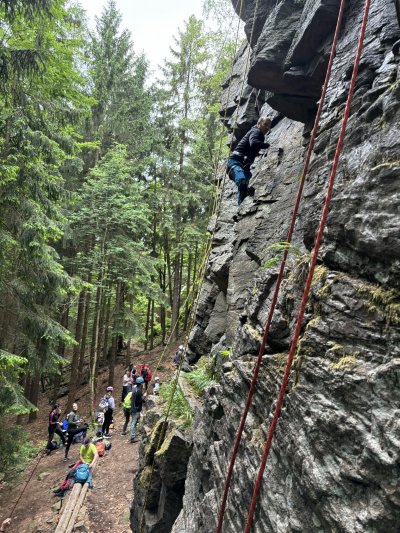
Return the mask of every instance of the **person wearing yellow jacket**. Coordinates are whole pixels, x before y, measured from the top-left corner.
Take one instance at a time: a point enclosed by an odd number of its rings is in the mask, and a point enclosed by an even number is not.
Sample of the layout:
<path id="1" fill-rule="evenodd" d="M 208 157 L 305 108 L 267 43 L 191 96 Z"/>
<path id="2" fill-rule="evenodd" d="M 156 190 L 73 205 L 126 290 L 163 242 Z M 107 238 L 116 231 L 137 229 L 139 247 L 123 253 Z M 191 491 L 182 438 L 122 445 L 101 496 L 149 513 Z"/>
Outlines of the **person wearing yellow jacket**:
<path id="1" fill-rule="evenodd" d="M 124 415 L 125 416 L 125 420 L 123 428 L 121 435 L 127 435 L 127 427 L 130 419 L 131 407 L 132 390 L 130 390 L 125 397 L 123 403 L 122 402 Z"/>

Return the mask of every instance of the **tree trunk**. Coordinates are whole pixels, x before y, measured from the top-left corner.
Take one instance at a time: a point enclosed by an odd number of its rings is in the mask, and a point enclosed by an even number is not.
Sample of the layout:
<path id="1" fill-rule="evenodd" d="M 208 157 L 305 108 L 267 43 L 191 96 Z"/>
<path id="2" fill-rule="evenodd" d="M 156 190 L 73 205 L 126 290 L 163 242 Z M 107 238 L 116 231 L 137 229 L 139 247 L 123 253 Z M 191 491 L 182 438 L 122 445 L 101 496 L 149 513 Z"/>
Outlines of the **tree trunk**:
<path id="1" fill-rule="evenodd" d="M 162 337 L 162 344 L 165 344 L 166 332 L 166 312 L 165 305 L 161 303 L 159 312 Z M 165 262 L 164 261 L 163 271 L 159 270 L 160 283 L 160 287 L 163 293 L 165 293 L 166 268 Z"/>
<path id="2" fill-rule="evenodd" d="M 78 378 L 78 383 L 81 384 L 83 377 L 83 371 L 86 352 L 86 349 L 88 330 L 90 311 L 91 297 L 91 293 L 88 289 L 86 292 L 84 313 L 83 324 L 81 335 L 80 353 L 79 357 Z M 91 276 L 90 274 L 88 282 L 91 282 Z"/>
<path id="3" fill-rule="evenodd" d="M 171 262 L 169 250 L 168 236 L 164 233 L 164 251 L 166 266 L 167 264 L 168 282 L 169 298 L 170 304 L 171 310 L 172 308 L 173 302 L 172 285 Z"/>
<path id="4" fill-rule="evenodd" d="M 150 320 L 151 305 L 151 301 L 152 300 L 148 299 L 147 310 L 146 316 L 145 335 L 144 349 L 146 352 L 148 345 L 148 339 Z"/>
<path id="5" fill-rule="evenodd" d="M 34 375 L 31 375 L 30 389 L 28 398 L 31 403 L 37 407 L 39 394 L 40 378 L 41 374 L 39 370 L 37 370 Z M 33 411 L 29 413 L 29 417 L 28 421 L 31 422 L 37 419 L 37 411 Z"/>
<path id="6" fill-rule="evenodd" d="M 101 361 L 102 366 L 106 365 L 107 359 L 108 348 L 109 336 L 109 327 L 111 311 L 111 294 L 107 299 L 106 308 L 105 321 L 104 326 L 104 330 L 103 345 Z"/>
<path id="7" fill-rule="evenodd" d="M 191 286 L 191 278 L 192 258 L 192 254 L 193 253 L 189 252 L 188 261 L 187 271 L 186 286 L 186 299 L 184 319 L 184 322 L 183 329 L 185 333 L 187 331 L 189 315 L 190 311 L 190 302 L 192 299 L 192 295 L 190 294 Z"/>
<path id="8" fill-rule="evenodd" d="M 180 254 L 177 254 L 174 260 L 174 273 L 173 292 L 172 309 L 171 324 L 171 328 L 174 332 L 174 336 L 176 340 L 179 338 L 179 326 L 178 322 L 179 314 L 179 307 L 180 279 Z"/>
<path id="9" fill-rule="evenodd" d="M 151 351 L 154 347 L 154 300 L 151 300 L 151 304 L 150 321 L 150 349 Z"/>
<path id="10" fill-rule="evenodd" d="M 71 373 L 70 378 L 68 400 L 66 410 L 70 410 L 74 401 L 78 385 L 79 369 L 80 351 L 83 327 L 84 312 L 86 295 L 86 291 L 85 289 L 80 292 L 78 303 L 78 307 L 76 324 L 75 331 L 75 338 L 76 344 L 73 349 L 73 353 L 71 361 Z"/>
<path id="11" fill-rule="evenodd" d="M 28 400 L 29 399 L 31 387 L 31 377 L 30 373 L 27 373 L 25 377 L 24 390 L 24 398 L 25 396 Z M 16 420 L 16 424 L 18 425 L 22 425 L 23 415 L 18 415 Z"/>
<path id="12" fill-rule="evenodd" d="M 54 377 L 52 385 L 51 402 L 53 403 L 57 400 L 61 383 L 62 376 L 63 370 L 63 365 L 64 364 L 60 363 L 58 369 L 58 374 Z M 69 312 L 71 301 L 69 297 L 65 303 L 61 311 L 60 322 L 61 326 L 68 330 L 69 318 Z M 65 342 L 60 341 L 58 347 L 57 352 L 60 357 L 65 358 Z"/>
<path id="13" fill-rule="evenodd" d="M 112 350 L 111 348 L 111 359 L 109 363 L 109 368 L 108 385 L 114 386 L 115 368 L 117 356 L 117 351 L 119 336 L 120 326 L 120 319 L 123 302 L 123 285 L 121 281 L 118 281 L 115 291 L 115 311 L 113 325 Z"/>
<path id="14" fill-rule="evenodd" d="M 100 277 L 99 284 L 96 293 L 96 299 L 94 320 L 93 324 L 92 341 L 90 357 L 90 364 L 89 385 L 91 408 L 91 415 L 93 421 L 95 417 L 95 400 L 96 392 L 97 370 L 97 357 L 98 349 L 99 331 L 100 311 L 102 302 L 103 290 L 102 286 L 104 274 L 102 273 Z"/>

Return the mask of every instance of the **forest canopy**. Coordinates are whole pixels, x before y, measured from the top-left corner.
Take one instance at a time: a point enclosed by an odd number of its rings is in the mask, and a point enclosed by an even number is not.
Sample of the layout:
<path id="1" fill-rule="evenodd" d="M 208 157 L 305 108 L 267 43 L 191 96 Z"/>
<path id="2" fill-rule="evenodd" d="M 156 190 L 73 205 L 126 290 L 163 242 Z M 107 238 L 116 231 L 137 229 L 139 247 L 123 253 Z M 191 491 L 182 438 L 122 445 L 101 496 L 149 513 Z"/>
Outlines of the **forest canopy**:
<path id="1" fill-rule="evenodd" d="M 113 384 L 115 366 L 122 342 L 126 343 L 125 357 L 129 359 L 132 342 L 142 342 L 145 349 L 166 341 L 173 325 L 176 338 L 187 329 L 191 308 L 190 290 L 199 274 L 206 246 L 205 238 L 215 185 L 215 172 L 225 155 L 225 135 L 218 115 L 220 86 L 229 72 L 237 45 L 230 37 L 228 12 L 234 14 L 229 0 L 205 0 L 203 21 L 191 16 L 177 32 L 172 47 L 155 80 L 145 55 L 135 52 L 134 38 L 125 28 L 115 1 L 110 0 L 90 31 L 85 11 L 77 4 L 61 0 L 2 1 L 0 10 L 0 419 L 16 416 L 34 419 L 41 387 L 52 401 L 57 398 L 67 375 L 68 405 L 72 403 L 82 380 L 89 377 L 92 395 L 96 394 L 96 379 L 99 368 L 109 367 L 109 384 Z M 0 472 L 12 461 L 13 432 L 21 431 L 17 425 L 6 438 L 0 436 Z M 211 18 L 218 21 L 218 31 L 206 22 Z"/>

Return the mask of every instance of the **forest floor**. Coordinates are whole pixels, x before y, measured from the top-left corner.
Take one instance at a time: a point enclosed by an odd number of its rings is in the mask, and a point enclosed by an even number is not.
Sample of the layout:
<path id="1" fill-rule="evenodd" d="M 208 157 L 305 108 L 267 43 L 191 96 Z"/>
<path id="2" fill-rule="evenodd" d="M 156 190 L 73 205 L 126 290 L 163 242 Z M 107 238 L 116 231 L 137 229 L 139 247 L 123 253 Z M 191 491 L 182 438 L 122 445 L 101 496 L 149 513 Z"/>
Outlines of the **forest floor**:
<path id="1" fill-rule="evenodd" d="M 94 487 L 89 493 L 76 523 L 81 524 L 80 531 L 91 533 L 130 533 L 130 508 L 133 497 L 133 477 L 138 467 L 138 444 L 130 444 L 128 436 L 120 436 L 124 420 L 122 408 L 119 404 L 122 388 L 122 378 L 125 368 L 122 364 L 115 369 L 115 391 L 116 405 L 113 435 L 110 440 L 112 447 L 109 453 L 100 458 L 94 474 Z M 53 533 L 59 518 L 59 510 L 51 508 L 60 500 L 53 495 L 52 489 L 61 484 L 68 470 L 68 466 L 78 460 L 80 444 L 74 444 L 68 453 L 72 460 L 64 462 L 64 448 L 57 449 L 48 456 L 39 455 L 30 462 L 19 479 L 0 483 L 0 520 L 4 519 L 17 500 L 30 476 L 34 472 L 13 515 L 8 533 Z M 49 407 L 47 396 L 41 395 L 37 420 L 25 426 L 32 444 L 41 446 L 46 438 Z M 175 369 L 172 360 L 177 346 L 171 344 L 157 372 L 161 383 L 169 381 Z M 147 362 L 153 372 L 164 348 L 158 347 L 153 350 L 134 357 L 132 361 L 135 365 L 141 362 Z M 90 404 L 87 384 L 79 390 L 78 412 L 84 419 L 89 420 Z M 107 371 L 99 376 L 99 389 L 107 387 Z M 66 401 L 66 397 L 58 399 L 62 409 Z"/>

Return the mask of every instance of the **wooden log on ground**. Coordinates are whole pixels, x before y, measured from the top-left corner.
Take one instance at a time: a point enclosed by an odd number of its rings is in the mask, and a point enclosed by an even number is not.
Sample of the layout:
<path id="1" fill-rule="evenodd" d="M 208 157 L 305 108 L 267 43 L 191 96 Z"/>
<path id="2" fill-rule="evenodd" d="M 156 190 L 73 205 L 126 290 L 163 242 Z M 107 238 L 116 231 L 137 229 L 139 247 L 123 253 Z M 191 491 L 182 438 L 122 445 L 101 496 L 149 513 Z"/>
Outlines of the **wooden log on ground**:
<path id="1" fill-rule="evenodd" d="M 73 487 L 66 506 L 63 512 L 56 528 L 55 533 L 65 533 L 65 530 L 70 520 L 71 515 L 75 506 L 77 502 L 82 488 L 82 484 L 76 483 Z"/>
<path id="2" fill-rule="evenodd" d="M 85 483 L 82 488 L 77 502 L 74 509 L 72 513 L 68 524 L 65 530 L 65 533 L 72 533 L 76 520 L 77 517 L 81 507 L 84 501 L 89 487 L 89 483 Z"/>

